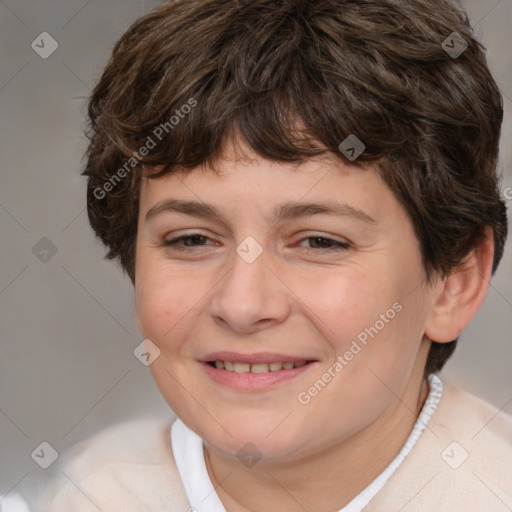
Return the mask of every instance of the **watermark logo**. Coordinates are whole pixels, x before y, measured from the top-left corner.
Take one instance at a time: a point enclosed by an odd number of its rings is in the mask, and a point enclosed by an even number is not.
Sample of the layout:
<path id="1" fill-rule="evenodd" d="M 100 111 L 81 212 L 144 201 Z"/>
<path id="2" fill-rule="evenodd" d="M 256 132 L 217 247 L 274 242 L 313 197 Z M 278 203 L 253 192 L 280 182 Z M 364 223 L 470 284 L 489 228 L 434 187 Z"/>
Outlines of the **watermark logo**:
<path id="1" fill-rule="evenodd" d="M 464 38 L 460 34 L 456 32 L 452 32 L 442 43 L 442 47 L 453 59 L 457 59 L 468 47 L 468 44 Z"/>
<path id="2" fill-rule="evenodd" d="M 365 146 L 363 142 L 354 134 L 350 134 L 338 147 L 341 153 L 350 161 L 354 161 L 365 151 Z"/>
<path id="3" fill-rule="evenodd" d="M 57 49 L 59 45 L 57 41 L 47 32 L 42 32 L 31 42 L 31 47 L 41 58 L 46 59 L 50 57 Z"/>
<path id="4" fill-rule="evenodd" d="M 32 459 L 42 468 L 45 469 L 49 468 L 58 458 L 58 452 L 46 441 L 39 444 L 31 454 Z"/>
<path id="5" fill-rule="evenodd" d="M 247 442 L 237 453 L 238 458 L 246 467 L 251 468 L 262 458 L 262 454 L 260 450 L 251 442 Z"/>
<path id="6" fill-rule="evenodd" d="M 237 247 L 236 250 L 237 254 L 249 264 L 253 262 L 262 254 L 263 250 L 261 246 L 253 237 L 249 236 L 244 239 Z"/>
<path id="7" fill-rule="evenodd" d="M 50 261 L 57 252 L 57 248 L 53 242 L 47 237 L 42 237 L 32 248 L 32 252 L 42 263 L 46 263 Z"/>
<path id="8" fill-rule="evenodd" d="M 457 469 L 466 461 L 469 456 L 469 454 L 465 448 L 461 444 L 456 441 L 454 441 L 445 448 L 441 454 L 441 458 L 453 469 Z"/>
<path id="9" fill-rule="evenodd" d="M 149 339 L 145 339 L 135 348 L 134 353 L 135 357 L 145 366 L 150 366 L 160 355 L 160 349 Z"/>

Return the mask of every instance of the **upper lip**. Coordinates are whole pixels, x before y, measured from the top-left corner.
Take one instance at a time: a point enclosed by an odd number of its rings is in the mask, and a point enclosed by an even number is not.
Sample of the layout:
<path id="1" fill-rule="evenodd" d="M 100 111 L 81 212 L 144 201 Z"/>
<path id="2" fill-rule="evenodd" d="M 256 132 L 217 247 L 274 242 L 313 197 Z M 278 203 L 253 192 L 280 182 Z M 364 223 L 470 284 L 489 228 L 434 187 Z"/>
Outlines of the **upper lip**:
<path id="1" fill-rule="evenodd" d="M 199 361 L 203 362 L 222 361 L 237 362 L 253 364 L 259 364 L 277 362 L 291 362 L 295 363 L 303 361 L 317 361 L 313 358 L 274 353 L 262 352 L 250 354 L 245 354 L 226 351 L 221 351 L 208 354 Z"/>

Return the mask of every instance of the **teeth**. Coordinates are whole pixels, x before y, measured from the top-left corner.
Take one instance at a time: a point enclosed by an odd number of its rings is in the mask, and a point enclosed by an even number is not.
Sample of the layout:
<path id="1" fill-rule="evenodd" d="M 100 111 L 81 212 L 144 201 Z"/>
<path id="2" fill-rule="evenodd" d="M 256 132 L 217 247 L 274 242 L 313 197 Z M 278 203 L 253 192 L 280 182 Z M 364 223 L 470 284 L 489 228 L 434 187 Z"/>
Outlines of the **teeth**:
<path id="1" fill-rule="evenodd" d="M 246 373 L 250 372 L 252 366 L 246 363 L 235 363 L 234 362 L 233 367 L 234 372 L 241 373 Z"/>
<path id="2" fill-rule="evenodd" d="M 269 366 L 270 365 L 262 363 L 264 364 L 255 364 L 251 365 L 250 369 L 252 373 L 265 373 L 269 372 Z"/>
<path id="3" fill-rule="evenodd" d="M 264 363 L 259 363 L 253 364 L 236 362 L 222 361 L 218 360 L 214 362 L 214 366 L 218 369 L 222 369 L 238 373 L 266 373 L 274 371 L 278 371 L 284 369 L 300 368 L 306 364 L 306 361 L 301 361 L 296 363 L 290 362 L 280 363 L 282 362 L 273 362 L 268 364 Z"/>

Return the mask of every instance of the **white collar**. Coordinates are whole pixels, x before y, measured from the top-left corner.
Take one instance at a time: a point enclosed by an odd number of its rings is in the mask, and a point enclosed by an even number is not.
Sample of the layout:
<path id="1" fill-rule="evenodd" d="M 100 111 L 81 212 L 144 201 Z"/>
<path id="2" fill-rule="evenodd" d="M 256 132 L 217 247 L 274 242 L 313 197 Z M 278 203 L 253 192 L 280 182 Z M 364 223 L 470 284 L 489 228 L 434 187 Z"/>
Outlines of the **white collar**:
<path id="1" fill-rule="evenodd" d="M 226 511 L 215 490 L 207 471 L 204 455 L 202 439 L 178 418 L 173 424 L 171 430 L 171 444 L 177 467 L 186 493 L 193 510 L 197 512 L 226 512 Z M 442 381 L 432 373 L 429 377 L 430 390 L 423 407 L 411 432 L 399 453 L 381 474 L 344 507 L 338 512 L 360 512 L 383 487 L 411 451 L 425 429 L 436 409 L 442 394 L 443 388 Z"/>

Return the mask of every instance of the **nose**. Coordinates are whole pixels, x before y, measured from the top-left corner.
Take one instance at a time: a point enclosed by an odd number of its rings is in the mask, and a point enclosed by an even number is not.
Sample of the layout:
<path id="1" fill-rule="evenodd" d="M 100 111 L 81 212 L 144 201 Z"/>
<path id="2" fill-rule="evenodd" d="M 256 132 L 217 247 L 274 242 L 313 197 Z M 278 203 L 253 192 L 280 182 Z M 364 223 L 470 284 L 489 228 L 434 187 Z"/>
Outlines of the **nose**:
<path id="1" fill-rule="evenodd" d="M 255 260 L 249 263 L 234 250 L 231 262 L 231 268 L 215 289 L 209 305 L 211 314 L 214 321 L 229 329 L 241 334 L 254 332 L 281 323 L 289 316 L 291 307 L 291 293 L 285 284 L 279 278 L 278 270 L 271 268 L 271 259 L 267 257 L 265 250 Z"/>

